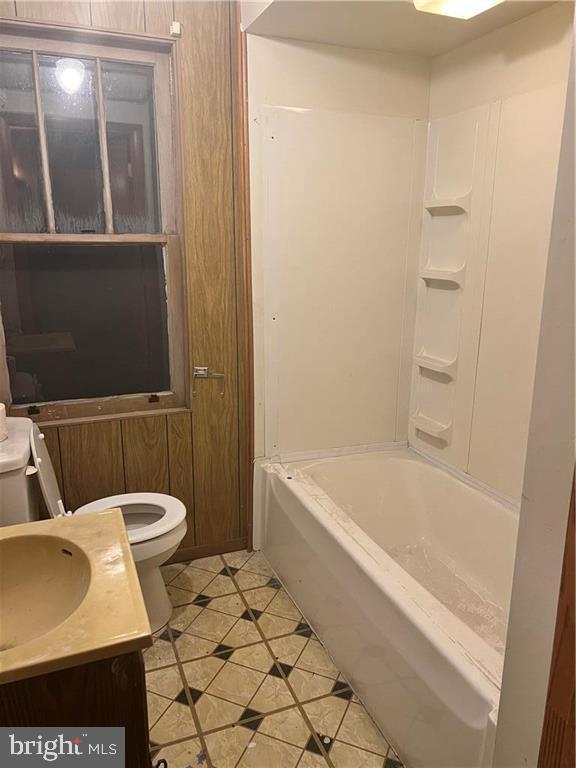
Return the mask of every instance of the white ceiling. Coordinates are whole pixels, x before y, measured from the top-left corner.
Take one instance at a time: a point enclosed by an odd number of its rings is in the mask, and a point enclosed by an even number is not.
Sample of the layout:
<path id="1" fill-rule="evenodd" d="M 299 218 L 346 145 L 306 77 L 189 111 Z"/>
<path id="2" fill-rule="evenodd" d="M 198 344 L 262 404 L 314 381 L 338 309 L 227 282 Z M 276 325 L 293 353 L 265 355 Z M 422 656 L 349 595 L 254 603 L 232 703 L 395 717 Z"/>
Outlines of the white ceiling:
<path id="1" fill-rule="evenodd" d="M 436 56 L 550 5 L 551 1 L 527 0 L 508 0 L 470 20 L 461 20 L 417 11 L 411 0 L 273 0 L 273 2 L 246 2 L 248 10 L 243 17 L 248 32 L 259 35 L 333 44 L 349 47 Z"/>

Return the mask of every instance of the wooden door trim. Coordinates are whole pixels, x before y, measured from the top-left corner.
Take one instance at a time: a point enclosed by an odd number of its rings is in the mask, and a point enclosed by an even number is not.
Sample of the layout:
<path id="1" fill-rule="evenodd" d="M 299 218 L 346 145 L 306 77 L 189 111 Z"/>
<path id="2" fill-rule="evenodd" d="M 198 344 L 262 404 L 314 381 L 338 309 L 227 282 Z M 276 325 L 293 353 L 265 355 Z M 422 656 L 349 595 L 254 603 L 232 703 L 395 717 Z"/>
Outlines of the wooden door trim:
<path id="1" fill-rule="evenodd" d="M 553 649 L 546 706 L 537 768 L 572 768 L 575 763 L 575 593 L 575 487 L 573 478 L 572 492 L 567 529 Z"/>
<path id="2" fill-rule="evenodd" d="M 247 65 L 246 33 L 241 31 L 240 3 L 229 2 L 230 13 L 232 86 L 233 177 L 234 195 L 234 226 L 236 273 L 237 315 L 239 430 L 239 481 L 240 533 L 247 538 L 248 549 L 252 549 L 253 512 L 254 424 L 254 372 L 251 243 L 250 212 L 248 120 Z"/>

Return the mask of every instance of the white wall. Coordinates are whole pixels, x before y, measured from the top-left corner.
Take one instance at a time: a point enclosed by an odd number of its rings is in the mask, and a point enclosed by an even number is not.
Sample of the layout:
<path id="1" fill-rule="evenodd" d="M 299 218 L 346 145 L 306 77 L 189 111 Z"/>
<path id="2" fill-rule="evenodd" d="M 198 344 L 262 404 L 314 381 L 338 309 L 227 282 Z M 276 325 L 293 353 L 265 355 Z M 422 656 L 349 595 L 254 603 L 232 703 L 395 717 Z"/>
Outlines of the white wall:
<path id="1" fill-rule="evenodd" d="M 522 486 L 546 265 L 568 71 L 572 5 L 562 2 L 433 60 L 430 99 L 432 126 L 447 116 L 466 114 L 481 105 L 490 105 L 493 140 L 481 162 L 491 177 L 484 191 L 484 214 L 472 259 L 477 269 L 472 283 L 467 276 L 462 295 L 469 300 L 460 320 L 467 328 L 464 349 L 472 352 L 465 361 L 459 359 L 455 387 L 452 434 L 446 447 L 426 441 L 414 431 L 410 435 L 418 446 L 460 468 L 505 495 L 519 499 Z M 480 314 L 481 325 L 471 320 L 473 313 Z"/>
<path id="2" fill-rule="evenodd" d="M 246 29 L 259 15 L 263 13 L 266 9 L 274 0 L 241 0 L 241 21 L 242 29 Z"/>
<path id="3" fill-rule="evenodd" d="M 428 107 L 428 63 L 421 58 L 248 36 L 253 281 L 254 287 L 256 391 L 256 457 L 393 441 L 406 437 L 416 264 L 418 246 L 425 123 Z"/>
<path id="4" fill-rule="evenodd" d="M 545 291 L 523 494 L 503 678 L 494 763 L 495 768 L 537 765 L 550 668 L 574 462 L 575 413 L 574 364 L 575 325 L 574 306 L 574 80 L 572 76 L 570 107 L 567 111 L 563 138 Z"/>

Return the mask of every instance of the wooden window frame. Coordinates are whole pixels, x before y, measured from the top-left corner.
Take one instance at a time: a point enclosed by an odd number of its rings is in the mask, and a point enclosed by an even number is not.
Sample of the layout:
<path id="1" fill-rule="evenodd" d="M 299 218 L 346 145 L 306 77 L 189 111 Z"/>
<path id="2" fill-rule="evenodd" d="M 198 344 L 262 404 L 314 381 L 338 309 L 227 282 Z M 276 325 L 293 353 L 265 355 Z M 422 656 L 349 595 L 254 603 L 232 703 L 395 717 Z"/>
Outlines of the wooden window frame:
<path id="1" fill-rule="evenodd" d="M 27 416 L 41 422 L 89 418 L 180 409 L 189 405 L 189 379 L 186 338 L 187 322 L 183 249 L 179 234 L 182 218 L 180 196 L 180 164 L 178 136 L 177 101 L 173 40 L 113 33 L 97 33 L 61 28 L 9 22 L 0 25 L 0 49 L 32 53 L 36 103 L 44 180 L 44 200 L 49 231 L 45 233 L 0 233 L 0 245 L 19 244 L 85 244 L 101 245 L 156 244 L 162 246 L 167 294 L 167 312 L 171 390 L 163 392 L 126 394 L 104 397 L 11 405 L 10 414 L 16 416 Z M 80 56 L 95 61 L 99 135 L 102 162 L 103 190 L 106 230 L 103 234 L 65 234 L 55 232 L 49 171 L 47 164 L 46 139 L 38 81 L 38 57 L 43 54 Z M 113 229 L 111 197 L 101 81 L 101 64 L 105 61 L 131 63 L 153 67 L 157 163 L 161 232 L 152 234 L 114 234 Z M 170 125 L 170 131 L 163 130 L 160 141 L 160 128 Z"/>

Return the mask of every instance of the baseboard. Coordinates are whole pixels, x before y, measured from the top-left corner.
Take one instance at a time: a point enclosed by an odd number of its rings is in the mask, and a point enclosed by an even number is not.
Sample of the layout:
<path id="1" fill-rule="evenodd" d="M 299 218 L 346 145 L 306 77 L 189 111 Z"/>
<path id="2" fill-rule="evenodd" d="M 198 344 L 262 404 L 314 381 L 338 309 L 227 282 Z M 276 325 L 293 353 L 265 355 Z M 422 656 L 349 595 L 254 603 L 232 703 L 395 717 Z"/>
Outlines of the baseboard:
<path id="1" fill-rule="evenodd" d="M 198 559 L 209 556 L 241 550 L 247 548 L 247 537 L 241 537 L 239 538 L 211 544 L 181 548 L 169 559 L 168 563 L 175 563 Z"/>

